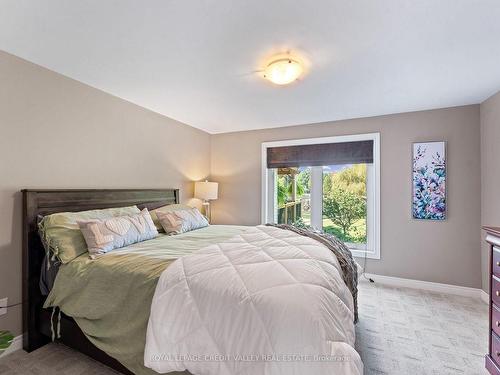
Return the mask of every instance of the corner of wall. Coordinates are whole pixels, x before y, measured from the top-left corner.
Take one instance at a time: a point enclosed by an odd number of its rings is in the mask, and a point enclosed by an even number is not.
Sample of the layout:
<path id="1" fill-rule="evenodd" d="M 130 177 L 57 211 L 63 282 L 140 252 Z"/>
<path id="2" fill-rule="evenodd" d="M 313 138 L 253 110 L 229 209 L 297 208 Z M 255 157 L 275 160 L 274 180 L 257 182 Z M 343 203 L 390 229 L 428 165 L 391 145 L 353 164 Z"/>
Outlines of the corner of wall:
<path id="1" fill-rule="evenodd" d="M 496 152 L 495 148 L 500 138 L 500 91 L 479 104 L 480 130 L 480 150 L 481 180 L 480 184 L 481 194 L 481 226 L 486 225 L 500 225 L 500 203 L 497 197 L 496 188 L 500 182 L 500 167 L 496 159 Z M 482 288 L 485 292 L 489 293 L 489 249 L 484 240 L 484 234 L 481 229 L 481 262 Z"/>

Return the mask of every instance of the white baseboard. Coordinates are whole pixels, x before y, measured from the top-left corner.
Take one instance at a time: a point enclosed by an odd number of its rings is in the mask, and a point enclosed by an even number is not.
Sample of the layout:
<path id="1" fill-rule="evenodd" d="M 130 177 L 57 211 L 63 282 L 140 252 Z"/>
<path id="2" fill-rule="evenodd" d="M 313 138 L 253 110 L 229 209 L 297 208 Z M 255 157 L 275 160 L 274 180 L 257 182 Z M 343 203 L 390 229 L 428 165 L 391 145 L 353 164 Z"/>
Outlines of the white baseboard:
<path id="1" fill-rule="evenodd" d="M 22 349 L 23 345 L 23 337 L 24 336 L 20 335 L 16 337 L 15 337 L 8 349 L 1 354 L 0 357 L 1 358 L 2 358 L 18 350 Z"/>
<path id="2" fill-rule="evenodd" d="M 489 303 L 489 295 L 481 289 L 438 283 L 418 280 L 372 274 L 366 273 L 366 277 L 370 278 L 381 284 L 399 287 L 424 290 L 439 293 L 457 295 L 481 299 L 484 303 Z"/>

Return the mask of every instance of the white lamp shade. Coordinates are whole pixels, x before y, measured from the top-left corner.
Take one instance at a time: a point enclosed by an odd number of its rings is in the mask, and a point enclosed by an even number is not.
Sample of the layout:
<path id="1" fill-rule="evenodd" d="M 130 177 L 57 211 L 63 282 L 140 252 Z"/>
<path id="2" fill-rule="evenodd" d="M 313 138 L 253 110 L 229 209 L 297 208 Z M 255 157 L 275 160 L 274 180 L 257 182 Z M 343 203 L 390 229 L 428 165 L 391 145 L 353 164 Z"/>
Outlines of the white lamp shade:
<path id="1" fill-rule="evenodd" d="M 218 183 L 214 182 L 203 181 L 201 182 L 195 182 L 195 190 L 194 194 L 195 198 L 201 199 L 204 200 L 213 200 L 218 198 Z"/>

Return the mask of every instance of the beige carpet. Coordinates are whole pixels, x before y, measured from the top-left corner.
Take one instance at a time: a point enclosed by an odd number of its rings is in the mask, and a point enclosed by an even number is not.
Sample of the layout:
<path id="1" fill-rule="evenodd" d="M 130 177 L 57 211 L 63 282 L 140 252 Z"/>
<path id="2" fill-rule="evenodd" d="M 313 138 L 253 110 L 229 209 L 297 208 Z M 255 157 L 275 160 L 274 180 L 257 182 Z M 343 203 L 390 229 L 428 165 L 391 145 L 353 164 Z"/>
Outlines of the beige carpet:
<path id="1" fill-rule="evenodd" d="M 411 375 L 485 374 L 484 365 L 484 354 L 487 350 L 488 314 L 487 305 L 476 299 L 445 295 L 407 289 L 392 288 L 363 282 L 360 286 L 360 321 L 357 327 L 357 349 L 361 354 L 365 367 L 365 374 L 382 375 L 386 374 Z M 0 374 L 5 375 L 89 375 L 94 374 L 107 375 L 116 373 L 83 355 L 61 345 L 51 344 L 29 354 L 20 350 L 0 360 Z"/>
<path id="2" fill-rule="evenodd" d="M 484 356 L 488 348 L 488 306 L 478 299 L 432 293 L 418 290 L 394 288 L 362 282 L 360 289 L 360 321 L 357 327 L 357 349 L 363 360 L 365 367 L 365 374 L 432 375 L 464 374 L 471 375 L 488 373 L 484 368 Z"/>

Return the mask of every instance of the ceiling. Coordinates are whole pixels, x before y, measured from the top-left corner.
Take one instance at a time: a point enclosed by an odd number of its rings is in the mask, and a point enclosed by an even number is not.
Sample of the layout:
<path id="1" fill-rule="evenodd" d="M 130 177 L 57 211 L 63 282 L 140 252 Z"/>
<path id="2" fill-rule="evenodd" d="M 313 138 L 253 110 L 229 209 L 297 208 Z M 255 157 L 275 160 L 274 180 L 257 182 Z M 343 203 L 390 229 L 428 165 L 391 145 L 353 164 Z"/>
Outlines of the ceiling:
<path id="1" fill-rule="evenodd" d="M 479 103 L 500 89 L 500 0 L 359 0 L 355 1 L 337 0 L 210 0 L 78 0 L 0 0 L 0 49 L 192 126 L 214 133 L 293 125 Z M 288 51 L 298 53 L 307 63 L 307 73 L 301 80 L 284 87 L 276 86 L 264 80 L 256 71 L 263 69 L 267 56 Z"/>

